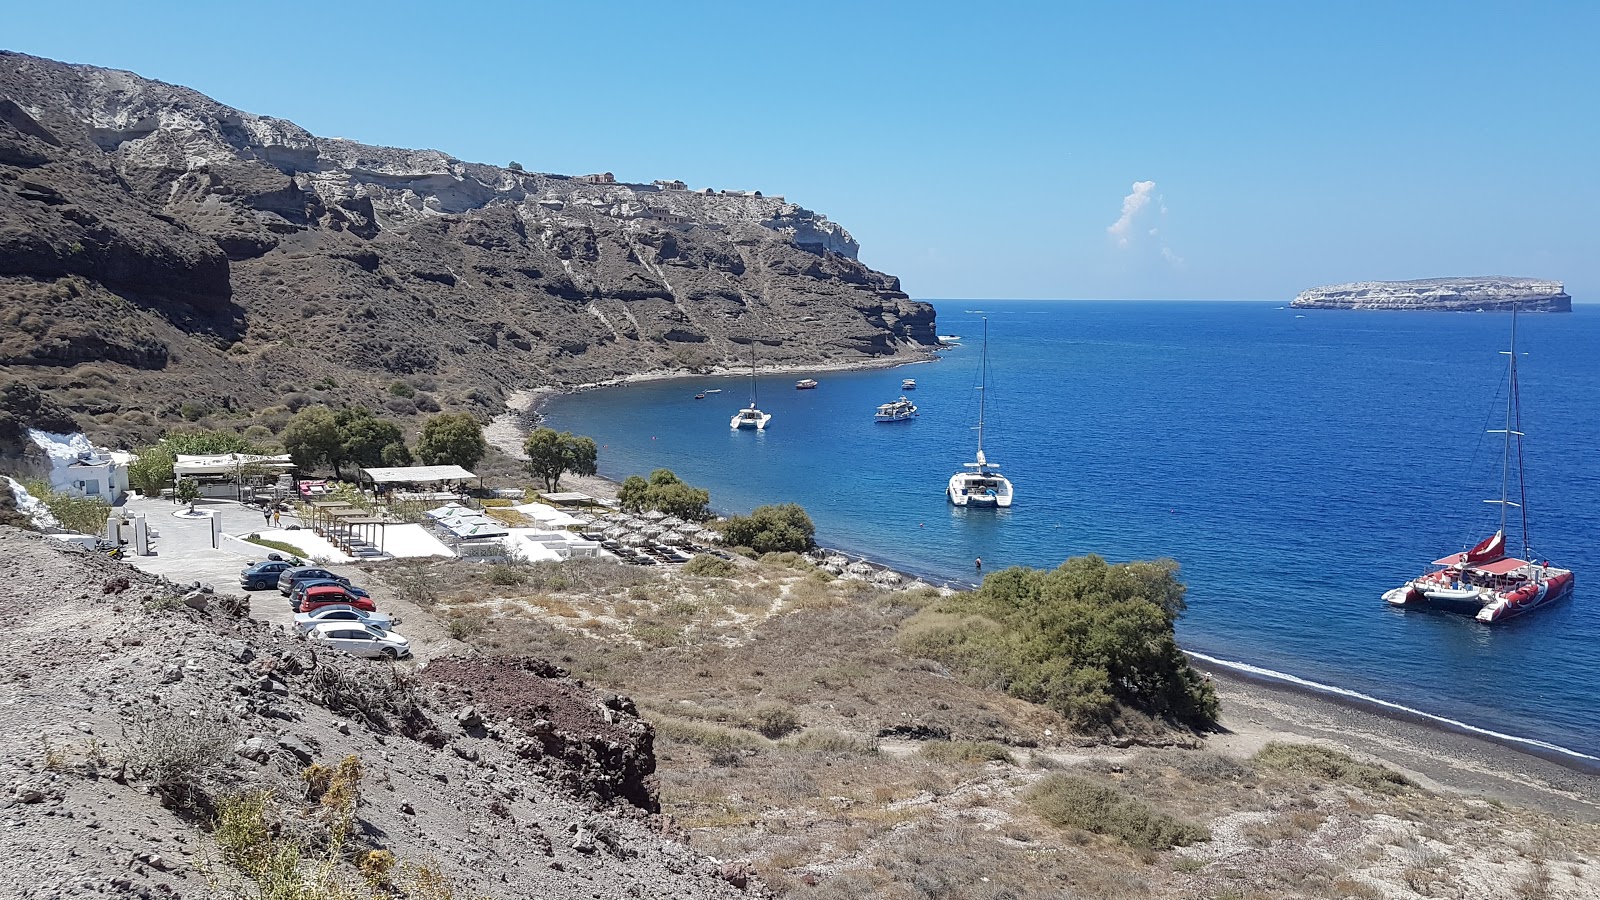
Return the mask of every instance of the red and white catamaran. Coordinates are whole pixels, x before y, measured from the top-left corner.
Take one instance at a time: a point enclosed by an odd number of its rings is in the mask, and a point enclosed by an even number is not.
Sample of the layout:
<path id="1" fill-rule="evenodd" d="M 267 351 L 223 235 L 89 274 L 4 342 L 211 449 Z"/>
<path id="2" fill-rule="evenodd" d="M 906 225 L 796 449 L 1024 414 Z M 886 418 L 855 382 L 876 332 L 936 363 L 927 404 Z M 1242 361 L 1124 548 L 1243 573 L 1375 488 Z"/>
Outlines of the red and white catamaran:
<path id="1" fill-rule="evenodd" d="M 1513 309 L 1510 350 L 1501 352 L 1508 357 L 1508 393 L 1504 428 L 1489 431 L 1504 435 L 1501 498 L 1484 501 L 1500 506 L 1499 530 L 1466 551 L 1435 560 L 1431 571 L 1385 593 L 1382 598 L 1393 605 L 1433 606 L 1470 613 L 1480 622 L 1495 623 L 1555 602 L 1571 594 L 1576 580 L 1572 571 L 1552 566 L 1548 560 L 1537 561 L 1528 544 L 1526 494 L 1523 472 L 1522 438 L 1515 343 L 1517 310 Z M 1510 508 L 1519 509 L 1523 559 L 1507 555 L 1505 546 Z M 1518 499 L 1511 500 L 1511 478 L 1514 464 Z"/>

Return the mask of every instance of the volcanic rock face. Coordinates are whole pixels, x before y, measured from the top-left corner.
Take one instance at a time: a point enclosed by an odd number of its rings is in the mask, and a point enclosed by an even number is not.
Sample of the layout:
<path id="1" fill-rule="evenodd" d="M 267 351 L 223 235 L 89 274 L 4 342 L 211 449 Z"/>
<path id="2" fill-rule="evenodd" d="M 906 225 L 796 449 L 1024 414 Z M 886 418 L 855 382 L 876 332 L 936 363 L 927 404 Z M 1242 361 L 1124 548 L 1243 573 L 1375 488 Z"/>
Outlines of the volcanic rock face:
<path id="1" fill-rule="evenodd" d="M 1571 299 L 1560 282 L 1523 278 L 1491 277 L 1459 277 L 1391 282 L 1362 282 L 1318 287 L 1301 293 L 1291 302 L 1294 308 L 1443 310 L 1452 311 L 1509 311 L 1513 306 L 1524 312 L 1571 312 Z"/>
<path id="2" fill-rule="evenodd" d="M 749 341 L 760 342 L 765 364 L 834 364 L 921 353 L 936 345 L 933 310 L 902 293 L 898 280 L 862 265 L 852 236 L 825 216 L 759 192 L 690 190 L 679 181 L 621 185 L 608 175 L 569 177 L 464 162 L 437 151 L 384 148 L 313 135 L 289 122 L 230 109 L 198 93 L 120 72 L 0 52 L 0 317 L 0 364 L 45 387 L 90 389 L 137 382 L 143 391 L 117 390 L 119 406 L 78 402 L 75 411 L 125 431 L 178 412 L 172 395 L 197 408 L 270 403 L 322 383 L 328 403 L 368 401 L 401 376 L 435 381 L 441 403 L 495 410 L 512 389 L 589 382 L 647 370 L 702 370 L 747 359 Z M 74 384 L 73 366 L 99 362 L 101 384 Z M 149 414 L 127 422 L 128 406 Z"/>

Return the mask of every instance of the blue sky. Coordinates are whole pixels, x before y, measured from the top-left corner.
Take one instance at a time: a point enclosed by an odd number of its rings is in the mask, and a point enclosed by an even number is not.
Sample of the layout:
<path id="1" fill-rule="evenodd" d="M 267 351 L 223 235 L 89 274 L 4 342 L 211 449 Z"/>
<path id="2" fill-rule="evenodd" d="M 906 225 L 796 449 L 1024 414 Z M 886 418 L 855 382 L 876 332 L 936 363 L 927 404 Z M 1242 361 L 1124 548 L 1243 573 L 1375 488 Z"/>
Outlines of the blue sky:
<path id="1" fill-rule="evenodd" d="M 1287 298 L 1305 287 L 1337 281 L 1475 274 L 1530 275 L 1564 280 L 1576 300 L 1600 300 L 1599 52 L 1600 3 L 812 3 L 264 3 L 14 3 L 1 42 L 8 49 L 132 71 L 193 88 L 249 112 L 288 118 L 316 133 L 396 146 L 436 148 L 465 159 L 571 174 L 610 170 L 627 182 L 679 177 L 695 187 L 762 189 L 826 214 L 855 234 L 867 264 L 897 275 L 916 298 Z"/>

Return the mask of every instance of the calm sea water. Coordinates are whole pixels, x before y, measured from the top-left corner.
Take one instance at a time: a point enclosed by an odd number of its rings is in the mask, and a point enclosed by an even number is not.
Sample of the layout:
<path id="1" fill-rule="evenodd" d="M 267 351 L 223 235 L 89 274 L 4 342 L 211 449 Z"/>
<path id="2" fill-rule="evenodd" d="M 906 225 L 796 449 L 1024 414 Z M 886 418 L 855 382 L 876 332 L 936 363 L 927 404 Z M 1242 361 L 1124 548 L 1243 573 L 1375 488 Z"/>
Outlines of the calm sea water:
<path id="1" fill-rule="evenodd" d="M 811 512 L 821 541 L 940 581 L 974 581 L 973 560 L 982 556 L 986 573 L 1013 564 L 1050 568 L 1072 555 L 1099 553 L 1113 560 L 1169 556 L 1181 562 L 1190 604 L 1178 635 L 1189 650 L 1361 694 L 1493 731 L 1600 756 L 1600 709 L 1594 663 L 1600 623 L 1600 306 L 1518 319 L 1530 524 L 1533 552 L 1579 573 L 1575 599 L 1491 629 L 1461 616 L 1389 608 L 1378 596 L 1436 558 L 1492 533 L 1498 509 L 1481 501 L 1499 495 L 1499 439 L 1483 433 L 1503 411 L 1508 315 L 1290 310 L 1271 302 L 937 302 L 939 333 L 962 335 L 963 344 L 933 363 L 871 372 L 816 373 L 819 389 L 795 391 L 797 374 L 759 378 L 760 406 L 774 417 L 766 433 L 731 431 L 727 419 L 749 398 L 750 378 L 704 378 L 607 388 L 559 398 L 545 409 L 550 425 L 597 439 L 602 473 L 615 479 L 664 467 L 709 490 L 719 512 L 746 512 L 761 503 L 795 501 Z M 991 369 L 985 449 L 1016 485 L 1017 505 L 1008 511 L 956 509 L 944 500 L 945 482 L 975 451 L 977 362 L 982 315 L 989 319 Z M 899 396 L 902 377 L 915 377 L 921 418 L 896 425 L 873 422 L 873 408 Z M 697 390 L 723 389 L 697 402 Z"/>

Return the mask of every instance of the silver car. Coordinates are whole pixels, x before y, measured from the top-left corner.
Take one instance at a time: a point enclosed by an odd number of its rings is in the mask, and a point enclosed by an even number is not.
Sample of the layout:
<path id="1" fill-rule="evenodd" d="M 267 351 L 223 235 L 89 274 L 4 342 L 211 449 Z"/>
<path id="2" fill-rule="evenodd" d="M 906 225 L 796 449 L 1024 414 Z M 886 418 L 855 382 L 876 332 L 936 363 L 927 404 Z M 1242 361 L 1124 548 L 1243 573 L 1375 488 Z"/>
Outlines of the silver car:
<path id="1" fill-rule="evenodd" d="M 319 608 L 311 612 L 296 614 L 294 620 L 297 631 L 303 635 L 318 625 L 337 622 L 359 625 L 365 625 L 385 631 L 391 630 L 401 620 L 383 612 L 367 612 L 348 605 L 336 604 Z"/>
<path id="2" fill-rule="evenodd" d="M 305 635 L 308 641 L 332 649 L 363 657 L 376 658 L 399 659 L 410 655 L 409 641 L 400 634 L 355 622 L 331 622 L 313 626 Z"/>

